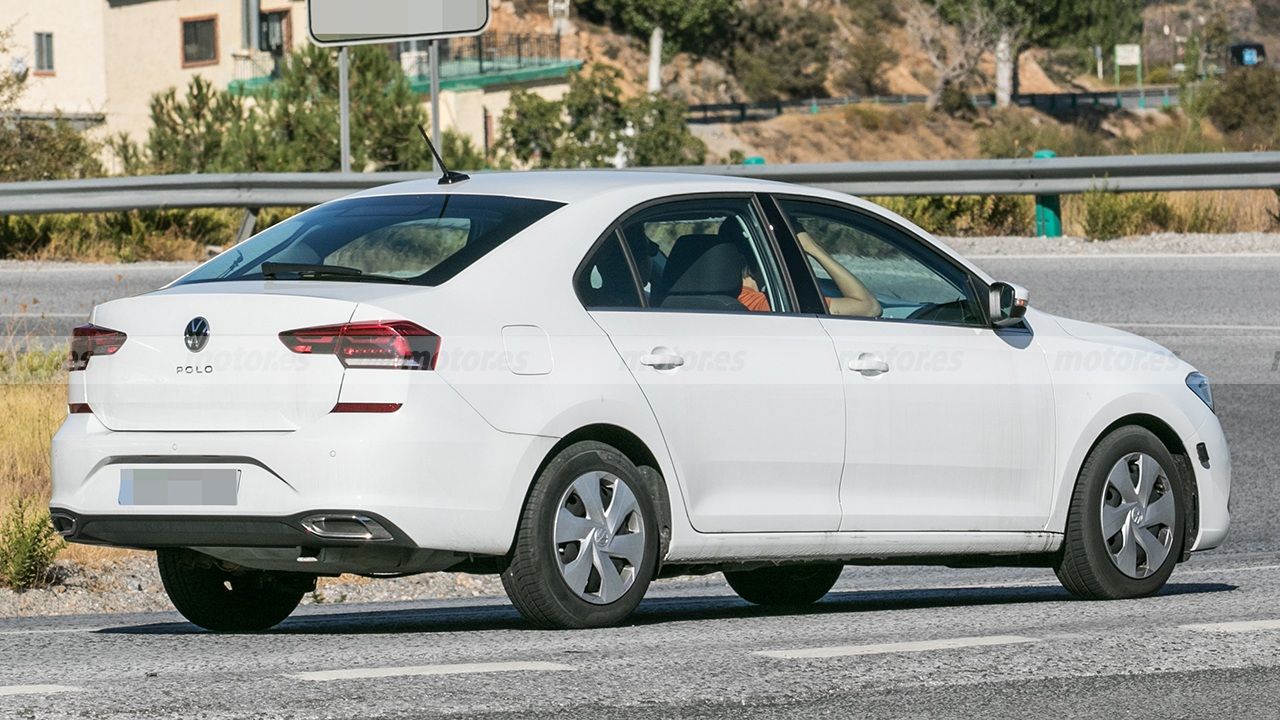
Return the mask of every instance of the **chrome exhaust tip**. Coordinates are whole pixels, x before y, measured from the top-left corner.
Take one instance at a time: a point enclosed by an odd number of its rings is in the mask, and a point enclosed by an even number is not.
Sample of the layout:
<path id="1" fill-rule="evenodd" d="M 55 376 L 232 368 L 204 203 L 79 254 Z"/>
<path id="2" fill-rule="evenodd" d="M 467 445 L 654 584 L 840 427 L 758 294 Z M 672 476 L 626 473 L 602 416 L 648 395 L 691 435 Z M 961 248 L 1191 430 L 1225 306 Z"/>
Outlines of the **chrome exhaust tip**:
<path id="1" fill-rule="evenodd" d="M 76 518 L 72 516 L 55 511 L 50 513 L 51 521 L 56 532 L 63 537 L 69 537 L 75 534 L 76 528 Z"/>
<path id="2" fill-rule="evenodd" d="M 319 514 L 306 517 L 299 522 L 304 530 L 318 537 L 331 540 L 360 541 L 378 541 L 393 540 L 393 535 L 376 521 L 369 517 L 357 514 Z"/>

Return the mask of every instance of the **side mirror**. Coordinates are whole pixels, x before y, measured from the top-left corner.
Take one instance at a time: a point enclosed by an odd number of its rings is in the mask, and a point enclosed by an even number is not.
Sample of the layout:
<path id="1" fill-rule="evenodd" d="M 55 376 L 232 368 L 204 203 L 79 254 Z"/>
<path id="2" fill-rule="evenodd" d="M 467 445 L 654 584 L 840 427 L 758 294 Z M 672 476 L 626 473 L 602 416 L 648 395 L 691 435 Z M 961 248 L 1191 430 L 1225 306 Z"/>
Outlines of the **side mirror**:
<path id="1" fill-rule="evenodd" d="M 1007 282 L 997 282 L 992 284 L 990 288 L 989 313 L 992 323 L 997 327 L 1007 327 L 1019 324 L 1024 316 L 1029 305 L 1029 293 L 1026 288 Z"/>

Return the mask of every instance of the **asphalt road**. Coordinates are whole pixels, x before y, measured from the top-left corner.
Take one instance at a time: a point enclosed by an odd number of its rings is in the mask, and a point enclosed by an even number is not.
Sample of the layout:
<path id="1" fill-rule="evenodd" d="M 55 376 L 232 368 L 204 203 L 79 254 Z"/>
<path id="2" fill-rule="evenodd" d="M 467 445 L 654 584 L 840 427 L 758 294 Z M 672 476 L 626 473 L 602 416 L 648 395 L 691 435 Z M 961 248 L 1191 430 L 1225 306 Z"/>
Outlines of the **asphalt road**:
<path id="1" fill-rule="evenodd" d="M 1031 287 L 1033 304 L 1052 312 L 1129 329 L 1168 345 L 1210 375 L 1232 449 L 1235 474 L 1233 532 L 1225 548 L 1182 564 L 1163 593 L 1152 599 L 1105 603 L 1072 602 L 1047 570 L 849 568 L 834 593 L 807 614 L 763 613 L 734 598 L 718 576 L 665 583 L 653 590 L 630 627 L 577 633 L 528 630 L 502 598 L 308 607 L 270 634 L 218 636 L 201 633 L 172 613 L 0 620 L 0 717 L 298 717 L 416 718 L 433 715 L 516 717 L 658 717 L 1272 718 L 1280 705 L 1280 510 L 1280 451 L 1275 448 L 1280 347 L 1280 256 L 1256 257 L 1034 258 L 979 259 L 993 274 Z M 14 334 L 42 323 L 47 335 L 81 321 L 92 301 L 159 284 L 178 273 L 172 266 L 26 273 L 0 264 L 0 308 Z M 43 320 L 17 308 L 22 302 L 48 313 Z"/>

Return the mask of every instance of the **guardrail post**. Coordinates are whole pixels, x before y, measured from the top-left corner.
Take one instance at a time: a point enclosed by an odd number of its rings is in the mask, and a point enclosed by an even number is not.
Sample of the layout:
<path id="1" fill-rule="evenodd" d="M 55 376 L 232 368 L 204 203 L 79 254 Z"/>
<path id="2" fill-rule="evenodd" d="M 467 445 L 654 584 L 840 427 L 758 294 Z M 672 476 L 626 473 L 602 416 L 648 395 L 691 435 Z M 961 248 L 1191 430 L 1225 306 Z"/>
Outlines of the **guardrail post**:
<path id="1" fill-rule="evenodd" d="M 1060 195 L 1036 195 L 1035 200 L 1035 211 L 1036 233 L 1038 237 L 1058 238 L 1062 236 L 1061 208 Z M 1035 159 L 1047 159 L 1056 157 L 1056 153 L 1051 150 L 1040 150 L 1033 154 Z"/>
<path id="2" fill-rule="evenodd" d="M 253 207 L 251 208 L 246 208 L 238 231 L 236 240 L 237 244 L 246 240 L 253 235 L 257 222 L 260 208 Z"/>

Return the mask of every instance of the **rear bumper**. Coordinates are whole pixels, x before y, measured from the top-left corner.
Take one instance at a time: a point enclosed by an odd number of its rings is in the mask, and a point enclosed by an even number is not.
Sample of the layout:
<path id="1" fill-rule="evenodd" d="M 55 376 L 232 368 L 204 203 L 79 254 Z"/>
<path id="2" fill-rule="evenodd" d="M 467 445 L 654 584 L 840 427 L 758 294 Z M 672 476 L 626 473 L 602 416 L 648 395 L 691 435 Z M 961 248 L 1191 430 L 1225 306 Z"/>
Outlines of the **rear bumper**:
<path id="1" fill-rule="evenodd" d="M 406 533 L 387 519 L 372 513 L 337 510 L 318 510 L 281 517 L 253 516 L 145 515 L 132 514 L 88 515 L 54 506 L 50 510 L 54 524 L 65 539 L 77 543 L 126 547 L 148 550 L 167 548 L 200 546 L 219 547 L 294 548 L 363 547 L 414 548 L 414 542 Z M 377 523 L 390 537 L 383 539 L 338 538 L 320 536 L 304 527 L 302 520 L 317 516 L 364 516 Z"/>
<path id="2" fill-rule="evenodd" d="M 92 414 L 69 415 L 53 440 L 51 508 L 84 522 L 70 537 L 72 541 L 135 547 L 322 547 L 297 522 L 318 509 L 338 508 L 381 519 L 407 547 L 474 555 L 502 555 L 509 551 L 527 488 L 555 438 L 499 432 L 482 419 L 451 387 L 434 377 L 420 377 L 396 399 L 404 404 L 398 412 L 382 414 L 329 414 L 294 432 L 118 432 L 108 429 Z M 121 495 L 121 471 L 140 468 L 231 468 L 238 471 L 237 499 L 232 506 L 136 506 Z"/>

